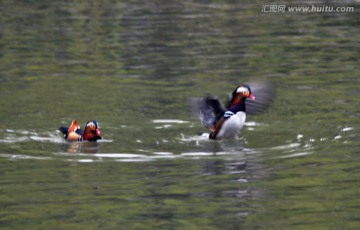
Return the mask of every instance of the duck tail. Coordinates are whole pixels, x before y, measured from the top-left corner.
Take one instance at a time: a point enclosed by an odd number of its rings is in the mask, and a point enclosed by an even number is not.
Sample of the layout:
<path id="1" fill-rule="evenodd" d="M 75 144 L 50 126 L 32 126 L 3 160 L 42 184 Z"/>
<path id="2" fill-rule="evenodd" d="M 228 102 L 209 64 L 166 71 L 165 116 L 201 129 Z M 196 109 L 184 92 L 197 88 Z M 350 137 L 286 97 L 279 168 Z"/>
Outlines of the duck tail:
<path id="1" fill-rule="evenodd" d="M 58 129 L 62 134 L 66 135 L 68 132 L 68 128 L 63 126 L 59 127 Z"/>

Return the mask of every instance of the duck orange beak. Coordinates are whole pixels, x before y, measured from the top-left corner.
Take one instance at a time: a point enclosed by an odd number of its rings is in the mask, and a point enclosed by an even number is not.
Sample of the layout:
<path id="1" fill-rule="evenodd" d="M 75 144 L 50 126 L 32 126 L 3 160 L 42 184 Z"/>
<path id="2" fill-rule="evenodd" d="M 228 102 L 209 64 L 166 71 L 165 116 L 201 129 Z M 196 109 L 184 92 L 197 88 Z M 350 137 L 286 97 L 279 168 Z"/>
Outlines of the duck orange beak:
<path id="1" fill-rule="evenodd" d="M 247 97 L 253 100 L 255 100 L 255 96 L 254 96 L 251 94 Z"/>

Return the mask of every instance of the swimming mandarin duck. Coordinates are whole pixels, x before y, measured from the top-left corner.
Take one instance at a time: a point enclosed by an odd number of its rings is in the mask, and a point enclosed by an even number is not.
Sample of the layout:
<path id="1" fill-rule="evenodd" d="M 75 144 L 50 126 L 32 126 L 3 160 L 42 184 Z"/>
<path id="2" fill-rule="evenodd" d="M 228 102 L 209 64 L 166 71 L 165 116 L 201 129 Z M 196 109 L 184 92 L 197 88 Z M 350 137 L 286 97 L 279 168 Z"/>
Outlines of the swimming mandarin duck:
<path id="1" fill-rule="evenodd" d="M 198 99 L 193 104 L 195 104 L 195 109 L 203 125 L 210 131 L 209 139 L 235 138 L 237 136 L 244 125 L 247 114 L 256 114 L 264 111 L 272 100 L 273 92 L 273 88 L 270 84 L 264 83 L 252 83 L 253 91 L 248 84 L 241 84 L 235 88 L 226 104 L 226 107 L 222 104 L 217 96 L 210 95 L 204 98 Z"/>
<path id="2" fill-rule="evenodd" d="M 101 134 L 99 130 L 98 122 L 96 120 L 90 121 L 87 122 L 84 130 L 81 129 L 76 120 L 73 120 L 69 128 L 65 127 L 60 127 L 59 130 L 60 131 L 64 134 L 65 139 L 69 141 L 97 141 L 98 139 L 102 139 Z"/>

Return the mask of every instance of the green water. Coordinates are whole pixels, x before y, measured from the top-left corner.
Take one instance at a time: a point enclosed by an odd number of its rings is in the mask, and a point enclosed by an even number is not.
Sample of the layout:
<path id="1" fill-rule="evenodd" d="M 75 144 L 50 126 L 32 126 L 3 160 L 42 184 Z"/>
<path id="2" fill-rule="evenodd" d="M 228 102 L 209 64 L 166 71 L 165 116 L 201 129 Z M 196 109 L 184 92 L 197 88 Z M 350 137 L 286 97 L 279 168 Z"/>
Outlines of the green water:
<path id="1" fill-rule="evenodd" d="M 359 59 L 360 21 L 358 3 L 349 1 L 339 6 L 352 6 L 356 11 L 348 13 L 321 13 L 261 12 L 263 5 L 272 3 L 260 1 L 20 1 L 6 1 L 0 2 L 0 229 L 360 229 L 360 191 L 360 127 L 359 123 L 360 93 Z M 237 139 L 217 142 L 207 140 L 198 134 L 206 131 L 197 119 L 189 113 L 188 98 L 204 96 L 209 93 L 225 98 L 238 83 L 268 80 L 277 88 L 274 101 L 266 112 L 260 115 L 248 116 L 246 125 Z M 56 129 L 61 125 L 68 125 L 75 119 L 83 126 L 89 119 L 97 119 L 104 139 L 98 143 L 66 143 Z M 287 6 L 302 6 L 298 1 L 288 1 Z M 332 5 L 336 3 L 318 1 L 315 5 Z"/>

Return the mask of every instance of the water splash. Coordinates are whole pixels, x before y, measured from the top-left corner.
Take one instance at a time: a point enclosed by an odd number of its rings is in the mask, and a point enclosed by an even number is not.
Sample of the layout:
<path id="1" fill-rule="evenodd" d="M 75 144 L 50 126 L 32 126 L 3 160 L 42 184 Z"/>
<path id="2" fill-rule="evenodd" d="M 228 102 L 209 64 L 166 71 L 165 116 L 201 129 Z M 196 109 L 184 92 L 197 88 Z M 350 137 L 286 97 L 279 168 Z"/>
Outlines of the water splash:
<path id="1" fill-rule="evenodd" d="M 210 133 L 202 133 L 198 135 L 185 136 L 182 132 L 181 134 L 181 138 L 178 138 L 179 141 L 184 142 L 194 142 L 198 143 L 204 141 L 204 142 L 207 141 L 207 142 L 210 141 L 209 138 Z"/>

